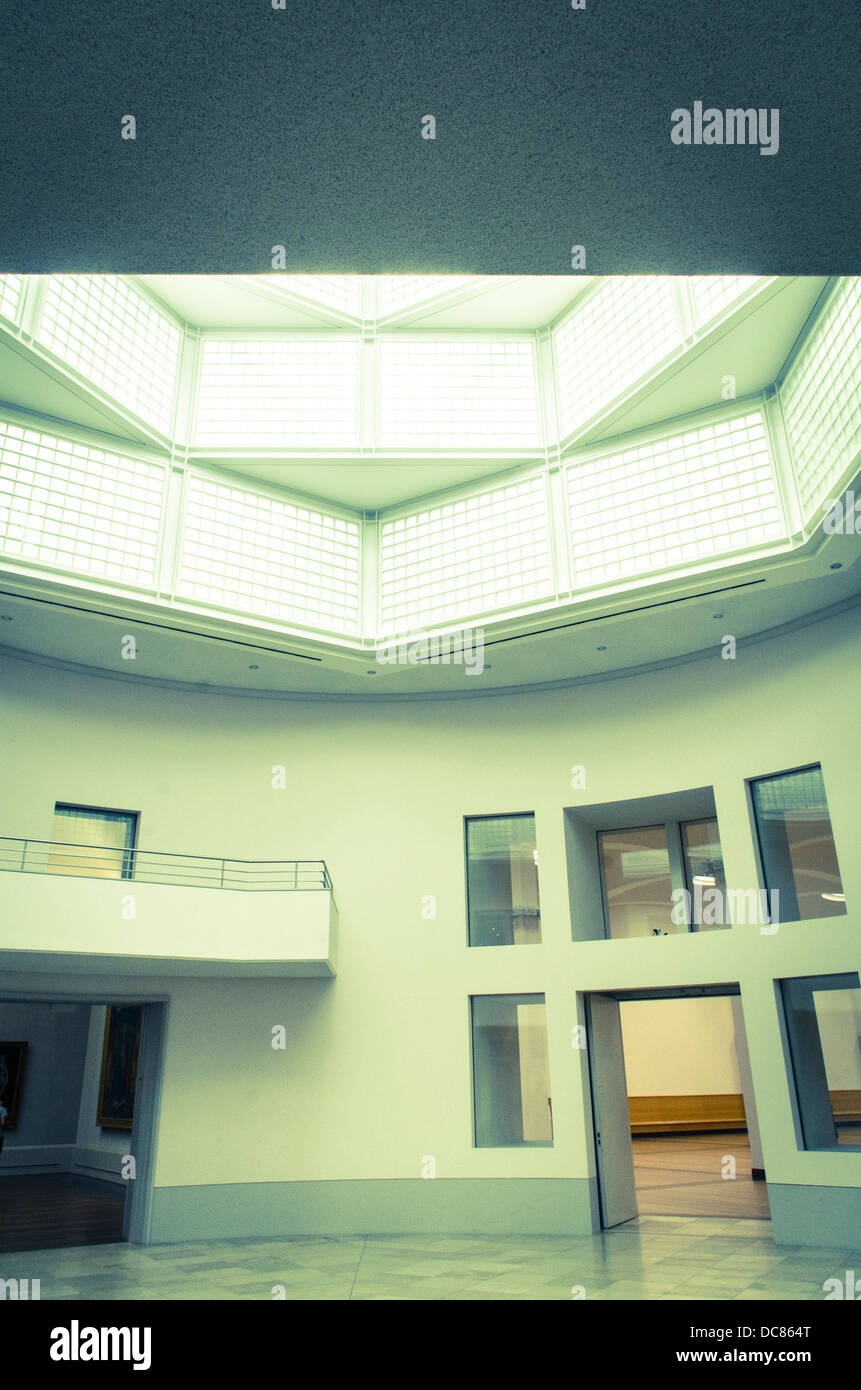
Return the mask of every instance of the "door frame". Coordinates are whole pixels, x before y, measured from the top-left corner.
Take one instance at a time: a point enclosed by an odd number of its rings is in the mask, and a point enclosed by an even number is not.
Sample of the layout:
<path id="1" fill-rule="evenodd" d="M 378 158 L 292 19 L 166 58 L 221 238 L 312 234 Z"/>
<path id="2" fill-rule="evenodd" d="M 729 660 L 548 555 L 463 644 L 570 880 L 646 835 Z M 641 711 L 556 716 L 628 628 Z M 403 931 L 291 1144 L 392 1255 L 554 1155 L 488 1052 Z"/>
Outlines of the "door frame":
<path id="1" fill-rule="evenodd" d="M 659 987 L 655 986 L 638 989 L 597 989 L 578 991 L 582 996 L 584 1010 L 588 1025 L 587 1030 L 589 1080 L 589 1091 L 591 1110 L 591 1147 L 596 1175 L 597 1205 L 601 1230 L 614 1229 L 605 1225 L 606 1198 L 603 1186 L 602 1163 L 597 1131 L 597 1119 L 594 1088 L 594 1066 L 592 1054 L 591 997 L 596 996 L 614 999 L 618 1002 L 741 996 L 739 982 L 726 982 L 717 984 L 690 985 Z M 633 1182 L 635 1175 L 632 1155 L 631 1160 L 631 1177 Z M 627 1104 L 627 1085 L 624 1099 Z"/>
<path id="2" fill-rule="evenodd" d="M 169 996 L 148 994 L 146 990 L 134 993 L 101 990 L 97 992 L 82 986 L 81 991 L 31 988 L 16 990 L 7 989 L 0 993 L 0 1003 L 70 1003 L 82 1006 L 117 1004 L 141 1004 L 143 1016 L 135 1098 L 135 1112 L 128 1150 L 135 1156 L 135 1180 L 124 1180 L 125 1192 L 121 1240 L 144 1245 L 149 1244 L 152 1222 L 155 1160 L 164 1066 L 165 1044 Z"/>

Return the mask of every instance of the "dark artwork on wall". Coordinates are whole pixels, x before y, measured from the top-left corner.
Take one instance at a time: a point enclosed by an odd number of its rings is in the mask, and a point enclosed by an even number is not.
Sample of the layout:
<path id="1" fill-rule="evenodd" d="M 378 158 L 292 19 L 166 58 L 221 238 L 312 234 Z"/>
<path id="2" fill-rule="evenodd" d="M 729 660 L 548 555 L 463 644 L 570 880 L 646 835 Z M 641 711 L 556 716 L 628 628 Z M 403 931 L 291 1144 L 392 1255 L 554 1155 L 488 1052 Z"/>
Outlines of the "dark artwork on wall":
<path id="1" fill-rule="evenodd" d="M 99 1127 L 131 1130 L 133 1125 L 135 1092 L 141 1036 L 143 1005 L 112 1006 L 107 1006 L 97 1121 Z"/>
<path id="2" fill-rule="evenodd" d="M 22 1080 L 28 1045 L 25 1041 L 0 1042 L 0 1104 L 4 1105 L 9 1113 L 6 1127 L 7 1131 L 16 1128 Z"/>

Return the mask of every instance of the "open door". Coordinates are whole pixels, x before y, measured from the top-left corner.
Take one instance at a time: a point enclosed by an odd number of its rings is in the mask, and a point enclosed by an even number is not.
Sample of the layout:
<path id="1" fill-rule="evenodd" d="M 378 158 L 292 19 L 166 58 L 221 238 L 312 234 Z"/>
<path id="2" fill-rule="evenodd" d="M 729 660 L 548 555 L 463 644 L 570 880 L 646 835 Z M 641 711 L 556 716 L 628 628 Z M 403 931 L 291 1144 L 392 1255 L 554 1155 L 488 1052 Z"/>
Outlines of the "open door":
<path id="1" fill-rule="evenodd" d="M 594 993 L 587 997 L 589 1063 L 595 1131 L 602 1225 L 606 1229 L 634 1219 L 638 1214 L 619 1000 Z"/>
<path id="2" fill-rule="evenodd" d="M 123 1239 L 136 1243 L 148 1244 L 152 1211 L 157 1119 L 161 1087 L 162 1058 L 165 1021 L 165 1004 L 161 1002 L 146 1003 L 143 1008 L 143 1021 L 135 1098 L 133 1127 L 128 1151 L 134 1156 L 136 1172 L 134 1180 L 130 1181 L 124 1210 Z"/>

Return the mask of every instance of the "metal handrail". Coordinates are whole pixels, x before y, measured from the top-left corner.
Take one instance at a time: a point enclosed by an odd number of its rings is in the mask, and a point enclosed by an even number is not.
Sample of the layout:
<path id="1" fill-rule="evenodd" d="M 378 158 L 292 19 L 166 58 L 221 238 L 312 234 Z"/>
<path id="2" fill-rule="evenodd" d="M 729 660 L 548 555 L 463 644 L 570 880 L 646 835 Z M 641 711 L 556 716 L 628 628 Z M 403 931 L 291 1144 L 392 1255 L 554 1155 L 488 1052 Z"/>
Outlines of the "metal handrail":
<path id="1" fill-rule="evenodd" d="M 70 876 L 101 877 L 188 886 L 235 889 L 247 891 L 332 891 L 332 882 L 324 860 L 285 861 L 224 858 L 131 848 L 0 837 L 0 871 L 48 873 Z"/>

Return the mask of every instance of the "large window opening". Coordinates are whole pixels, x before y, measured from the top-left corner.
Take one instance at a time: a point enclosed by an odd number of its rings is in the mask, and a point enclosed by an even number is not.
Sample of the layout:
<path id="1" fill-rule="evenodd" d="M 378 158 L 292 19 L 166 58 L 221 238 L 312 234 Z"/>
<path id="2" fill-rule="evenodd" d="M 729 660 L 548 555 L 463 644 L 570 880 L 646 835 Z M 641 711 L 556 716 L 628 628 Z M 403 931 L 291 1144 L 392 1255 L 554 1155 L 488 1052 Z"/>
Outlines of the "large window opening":
<path id="1" fill-rule="evenodd" d="M 470 946 L 488 946 L 541 943 L 538 879 L 538 855 L 534 813 L 524 813 L 519 815 L 467 818 L 466 823 L 468 937 Z"/>
<path id="2" fill-rule="evenodd" d="M 780 919 L 784 922 L 846 914 L 845 896 L 837 858 L 821 767 L 816 765 L 801 770 L 753 780 L 750 785 L 765 886 L 770 893 L 779 893 Z"/>
<path id="3" fill-rule="evenodd" d="M 477 996 L 471 999 L 475 1147 L 547 1146 L 553 1143 L 552 1114 L 547 1043 L 545 999 L 543 994 Z"/>

